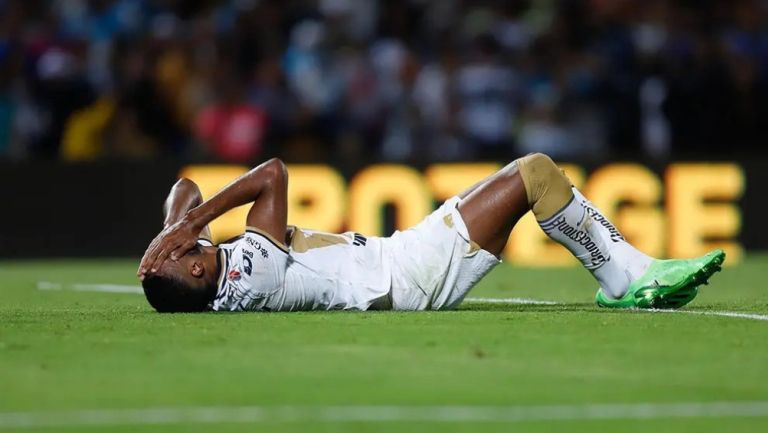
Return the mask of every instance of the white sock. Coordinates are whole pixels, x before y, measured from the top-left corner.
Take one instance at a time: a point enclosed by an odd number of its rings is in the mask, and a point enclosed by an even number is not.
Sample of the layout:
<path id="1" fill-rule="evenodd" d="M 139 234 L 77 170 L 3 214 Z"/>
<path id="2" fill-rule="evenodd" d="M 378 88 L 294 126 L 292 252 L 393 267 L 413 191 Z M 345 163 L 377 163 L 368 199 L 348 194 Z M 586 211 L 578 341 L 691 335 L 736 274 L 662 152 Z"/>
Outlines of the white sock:
<path id="1" fill-rule="evenodd" d="M 642 275 L 653 260 L 629 244 L 620 233 L 576 188 L 572 188 L 574 197 L 562 210 L 546 220 L 539 222 L 540 227 L 549 237 L 567 248 L 593 275 L 599 283 L 604 293 L 612 298 L 621 298 L 627 291 L 630 283 Z"/>

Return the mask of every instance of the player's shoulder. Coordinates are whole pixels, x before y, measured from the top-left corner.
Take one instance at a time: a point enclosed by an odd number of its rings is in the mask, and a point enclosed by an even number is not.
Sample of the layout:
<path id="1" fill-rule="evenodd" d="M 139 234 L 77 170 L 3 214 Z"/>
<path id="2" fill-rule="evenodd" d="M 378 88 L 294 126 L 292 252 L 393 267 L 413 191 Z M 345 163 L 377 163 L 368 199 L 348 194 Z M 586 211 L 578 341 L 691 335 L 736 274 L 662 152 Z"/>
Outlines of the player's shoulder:
<path id="1" fill-rule="evenodd" d="M 242 242 L 264 256 L 268 255 L 270 251 L 283 254 L 289 254 L 289 248 L 282 242 L 281 242 L 265 231 L 255 227 L 248 226 L 240 242 Z"/>
<path id="2" fill-rule="evenodd" d="M 226 276 L 229 281 L 239 281 L 239 277 L 250 277 L 255 268 L 261 269 L 282 268 L 288 261 L 290 257 L 287 247 L 262 230 L 249 226 L 244 233 L 226 241 L 218 244 L 220 265 L 223 269 L 222 274 Z"/>
<path id="3" fill-rule="evenodd" d="M 215 245 L 217 248 L 226 250 L 230 250 L 235 247 L 238 243 L 240 241 L 241 241 L 244 236 L 243 234 L 239 234 L 241 235 L 234 236 L 216 244 Z"/>

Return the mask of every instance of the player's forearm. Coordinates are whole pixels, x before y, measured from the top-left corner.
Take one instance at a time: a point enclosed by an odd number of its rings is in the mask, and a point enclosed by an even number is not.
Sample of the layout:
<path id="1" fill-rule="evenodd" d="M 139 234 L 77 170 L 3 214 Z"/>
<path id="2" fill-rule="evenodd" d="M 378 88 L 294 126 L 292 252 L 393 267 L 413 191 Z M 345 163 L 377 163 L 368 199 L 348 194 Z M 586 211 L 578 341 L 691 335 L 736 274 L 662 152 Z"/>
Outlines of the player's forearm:
<path id="1" fill-rule="evenodd" d="M 172 225 L 180 220 L 186 215 L 189 210 L 199 206 L 202 202 L 202 196 L 199 189 L 195 183 L 188 179 L 182 178 L 173 186 L 166 200 L 164 207 L 164 228 Z"/>
<path id="2" fill-rule="evenodd" d="M 203 227 L 224 213 L 236 207 L 253 202 L 263 193 L 274 186 L 275 182 L 282 182 L 283 166 L 278 160 L 272 159 L 254 168 L 225 187 L 205 202 L 186 213 L 184 220 L 196 227 Z"/>

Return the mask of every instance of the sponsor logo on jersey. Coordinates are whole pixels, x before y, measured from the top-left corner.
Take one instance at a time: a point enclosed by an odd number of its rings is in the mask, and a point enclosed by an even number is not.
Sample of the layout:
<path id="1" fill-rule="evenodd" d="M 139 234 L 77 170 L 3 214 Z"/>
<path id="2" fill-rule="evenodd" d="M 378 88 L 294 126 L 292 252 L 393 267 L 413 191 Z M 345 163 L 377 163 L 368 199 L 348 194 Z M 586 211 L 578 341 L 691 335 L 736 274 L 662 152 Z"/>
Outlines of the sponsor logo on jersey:
<path id="1" fill-rule="evenodd" d="M 232 268 L 228 273 L 227 278 L 230 282 L 231 281 L 235 282 L 240 280 L 242 276 L 241 275 L 240 271 L 236 268 Z"/>
<path id="2" fill-rule="evenodd" d="M 269 258 L 269 253 L 266 248 L 263 247 L 259 241 L 249 237 L 246 237 L 246 242 L 251 246 L 257 251 L 260 253 L 263 258 Z"/>

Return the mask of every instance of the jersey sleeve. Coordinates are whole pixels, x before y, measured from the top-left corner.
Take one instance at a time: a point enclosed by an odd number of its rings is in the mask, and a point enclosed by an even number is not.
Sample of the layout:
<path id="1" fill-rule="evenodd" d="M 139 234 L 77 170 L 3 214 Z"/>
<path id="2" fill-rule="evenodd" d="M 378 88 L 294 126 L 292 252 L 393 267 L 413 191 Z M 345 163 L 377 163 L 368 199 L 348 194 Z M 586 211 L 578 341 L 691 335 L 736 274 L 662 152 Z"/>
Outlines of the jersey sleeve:
<path id="1" fill-rule="evenodd" d="M 199 238 L 196 243 L 201 246 L 210 247 L 214 246 L 212 241 L 206 238 Z"/>
<path id="2" fill-rule="evenodd" d="M 252 298 L 260 298 L 268 296 L 283 288 L 289 255 L 287 248 L 265 233 L 257 229 L 248 228 L 245 234 L 237 243 L 230 256 L 230 268 L 229 273 L 226 277 L 231 281 L 240 279 L 240 285 Z"/>

